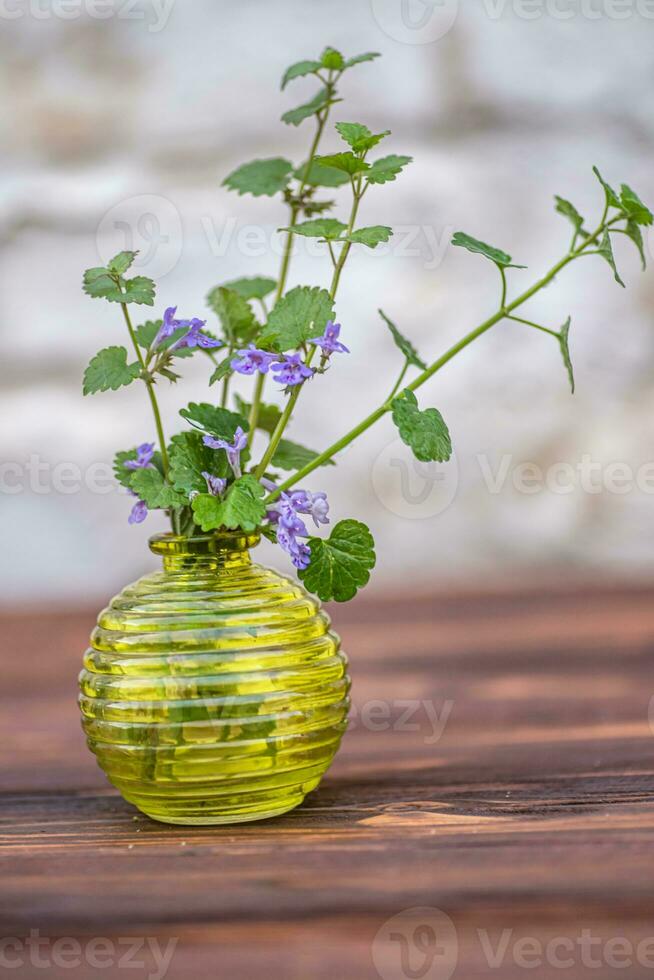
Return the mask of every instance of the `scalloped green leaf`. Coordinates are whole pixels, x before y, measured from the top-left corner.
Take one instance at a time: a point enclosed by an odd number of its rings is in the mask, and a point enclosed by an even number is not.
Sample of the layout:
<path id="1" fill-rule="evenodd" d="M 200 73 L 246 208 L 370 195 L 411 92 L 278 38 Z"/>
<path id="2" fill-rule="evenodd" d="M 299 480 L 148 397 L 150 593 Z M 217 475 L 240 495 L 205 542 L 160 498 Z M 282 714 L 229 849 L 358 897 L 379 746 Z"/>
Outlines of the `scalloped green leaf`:
<path id="1" fill-rule="evenodd" d="M 379 244 L 388 242 L 393 235 L 393 231 L 390 227 L 378 225 L 358 229 L 345 239 L 351 243 L 364 245 L 372 249 L 376 248 Z"/>
<path id="2" fill-rule="evenodd" d="M 452 452 L 452 444 L 448 428 L 440 412 L 434 408 L 429 408 L 423 411 L 419 409 L 415 394 L 409 389 L 405 389 L 392 403 L 392 416 L 401 438 L 412 450 L 417 459 L 424 462 L 433 461 L 445 462 L 450 459 Z"/>
<path id="3" fill-rule="evenodd" d="M 411 156 L 405 156 L 392 154 L 388 156 L 374 161 L 366 175 L 367 182 L 371 184 L 383 184 L 389 182 L 394 181 L 407 165 L 414 161 Z"/>
<path id="4" fill-rule="evenodd" d="M 255 160 L 239 167 L 225 178 L 222 184 L 240 195 L 249 194 L 256 196 L 272 196 L 285 190 L 291 178 L 294 165 L 283 157 L 272 158 Z"/>
<path id="5" fill-rule="evenodd" d="M 323 239 L 330 241 L 339 240 L 348 226 L 335 218 L 319 218 L 299 223 L 292 227 L 284 227 L 279 229 L 279 231 L 285 231 L 297 235 L 305 237 Z"/>
<path id="6" fill-rule="evenodd" d="M 322 334 L 327 322 L 334 317 L 334 307 L 333 302 L 327 290 L 316 287 L 298 286 L 287 293 L 272 310 L 259 343 L 281 352 L 294 349 L 307 340 Z"/>
<path id="7" fill-rule="evenodd" d="M 219 498 L 207 493 L 201 493 L 192 500 L 192 507 L 195 519 L 204 532 L 221 528 L 234 529 L 240 528 L 247 532 L 256 530 L 265 517 L 266 508 L 263 502 L 265 490 L 252 474 L 246 474 L 234 482 L 228 489 L 224 497 Z"/>
<path id="8" fill-rule="evenodd" d="M 297 78 L 304 77 L 310 74 L 314 74 L 322 68 L 321 62 L 313 60 L 304 60 L 295 63 L 287 69 L 282 79 L 281 88 L 283 90 L 289 82 Z"/>
<path id="9" fill-rule="evenodd" d="M 494 262 L 497 265 L 503 267 L 522 268 L 526 268 L 526 266 L 514 264 L 509 254 L 495 247 L 476 239 L 466 233 L 460 232 L 456 232 L 452 239 L 452 245 L 465 248 L 470 252 L 480 254 Z"/>
<path id="10" fill-rule="evenodd" d="M 104 349 L 97 353 L 91 360 L 84 373 L 83 386 L 83 394 L 86 395 L 109 390 L 117 390 L 122 387 L 130 384 L 139 377 L 141 370 L 140 364 L 136 362 L 128 364 L 127 359 L 127 350 L 121 346 L 113 346 Z"/>
<path id="11" fill-rule="evenodd" d="M 355 520 L 344 520 L 336 523 L 328 539 L 313 537 L 307 541 L 312 554 L 308 568 L 299 572 L 299 576 L 308 590 L 324 601 L 346 602 L 353 598 L 359 590 L 367 584 L 376 562 L 373 537 L 366 525 Z"/>

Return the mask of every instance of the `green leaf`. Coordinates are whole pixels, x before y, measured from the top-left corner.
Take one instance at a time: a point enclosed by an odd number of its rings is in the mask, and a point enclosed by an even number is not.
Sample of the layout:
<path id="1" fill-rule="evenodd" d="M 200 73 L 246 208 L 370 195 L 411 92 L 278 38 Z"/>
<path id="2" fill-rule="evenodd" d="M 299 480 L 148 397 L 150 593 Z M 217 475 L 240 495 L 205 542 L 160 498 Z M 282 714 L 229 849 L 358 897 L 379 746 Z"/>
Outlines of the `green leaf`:
<path id="1" fill-rule="evenodd" d="M 309 102 L 284 113 L 281 118 L 283 122 L 290 125 L 299 126 L 305 119 L 317 114 L 331 102 L 335 101 L 330 98 L 330 94 L 327 88 L 323 88 Z"/>
<path id="2" fill-rule="evenodd" d="M 500 267 L 527 268 L 521 265 L 516 265 L 511 261 L 511 256 L 499 249 L 474 238 L 462 232 L 458 232 L 453 236 L 452 245 L 463 247 L 471 252 L 480 254 L 488 258 Z"/>
<path id="3" fill-rule="evenodd" d="M 622 208 L 618 195 L 611 186 L 604 180 L 596 166 L 593 166 L 593 172 L 602 186 L 604 190 L 607 204 L 617 208 Z"/>
<path id="4" fill-rule="evenodd" d="M 326 167 L 314 160 L 310 167 L 306 163 L 296 170 L 295 175 L 297 179 L 309 186 L 318 187 L 328 187 L 333 188 L 341 186 L 349 181 L 348 175 L 332 167 Z"/>
<path id="5" fill-rule="evenodd" d="M 252 277 L 248 278 L 242 278 L 223 284 L 225 288 L 237 294 L 247 301 L 256 299 L 261 301 L 274 290 L 277 284 L 275 279 L 265 277 Z"/>
<path id="6" fill-rule="evenodd" d="M 402 156 L 393 154 L 386 157 L 376 160 L 371 166 L 366 176 L 367 182 L 371 184 L 383 184 L 395 180 L 405 167 L 414 160 L 411 156 Z"/>
<path id="7" fill-rule="evenodd" d="M 124 303 L 133 303 L 139 305 L 153 306 L 155 297 L 155 283 L 151 279 L 142 276 L 138 276 L 128 280 L 123 280 L 124 294 L 120 301 Z"/>
<path id="8" fill-rule="evenodd" d="M 278 158 L 259 159 L 243 165 L 238 168 L 225 178 L 222 184 L 242 195 L 250 193 L 254 196 L 273 196 L 279 192 L 285 190 L 291 178 L 293 167 L 292 163 L 283 158 Z"/>
<path id="9" fill-rule="evenodd" d="M 257 428 L 270 434 L 274 431 L 278 422 L 281 417 L 281 409 L 275 405 L 260 402 L 257 423 Z M 238 411 L 244 417 L 249 418 L 252 405 L 245 401 L 240 395 L 236 394 L 235 401 Z"/>
<path id="10" fill-rule="evenodd" d="M 94 298 L 104 298 L 111 302 L 123 302 L 123 296 L 122 290 L 114 278 L 105 267 L 97 267 L 85 270 L 83 278 L 83 291 L 88 295 Z"/>
<path id="11" fill-rule="evenodd" d="M 320 70 L 322 66 L 321 62 L 309 60 L 305 60 L 292 64 L 286 71 L 283 77 L 281 85 L 282 91 L 289 82 L 297 78 L 312 74 Z"/>
<path id="12" fill-rule="evenodd" d="M 567 218 L 572 224 L 576 233 L 582 233 L 584 220 L 572 203 L 555 194 L 556 208 L 556 212 Z"/>
<path id="13" fill-rule="evenodd" d="M 623 288 L 625 285 L 618 272 L 608 231 L 605 230 L 603 237 L 598 247 L 598 253 L 602 256 L 612 269 L 615 279 Z"/>
<path id="14" fill-rule="evenodd" d="M 331 70 L 342 70 L 345 66 L 345 61 L 342 54 L 334 48 L 326 47 L 321 57 L 321 66 L 326 69 Z"/>
<path id="15" fill-rule="evenodd" d="M 209 380 L 209 385 L 211 386 L 224 378 L 232 372 L 231 363 L 234 355 L 230 354 L 222 361 L 216 367 Z"/>
<path id="16" fill-rule="evenodd" d="M 162 320 L 148 321 L 135 328 L 135 335 L 139 346 L 145 349 L 149 349 L 153 342 L 162 325 Z"/>
<path id="17" fill-rule="evenodd" d="M 420 411 L 415 394 L 410 389 L 405 389 L 402 394 L 392 401 L 392 416 L 402 439 L 412 450 L 417 459 L 424 462 L 431 461 L 443 462 L 450 459 L 452 452 L 452 444 L 447 426 L 438 410 L 433 408 Z"/>
<path id="18" fill-rule="evenodd" d="M 371 170 L 370 165 L 356 156 L 351 152 L 342 152 L 335 154 L 316 157 L 317 162 L 322 166 L 336 169 L 351 176 Z"/>
<path id="19" fill-rule="evenodd" d="M 402 335 L 395 325 L 385 314 L 380 308 L 379 312 L 389 329 L 396 345 L 403 354 L 409 364 L 413 365 L 425 371 L 427 365 L 420 357 L 417 351 L 410 341 Z"/>
<path id="20" fill-rule="evenodd" d="M 358 64 L 371 61 L 381 56 L 380 52 L 366 52 L 346 60 L 344 67 L 347 69 L 353 67 Z"/>
<path id="21" fill-rule="evenodd" d="M 368 583 L 371 569 L 375 566 L 376 559 L 373 537 L 365 524 L 354 520 L 344 520 L 337 523 L 327 539 L 312 537 L 308 542 L 311 552 L 311 558 L 308 568 L 299 572 L 299 576 L 308 590 L 315 594 L 324 601 L 344 602 L 353 598 L 357 591 Z"/>
<path id="22" fill-rule="evenodd" d="M 195 519 L 204 532 L 214 530 L 222 527 L 230 529 L 240 528 L 246 532 L 255 530 L 263 520 L 266 510 L 262 499 L 265 494 L 263 486 L 249 473 L 234 482 L 229 488 L 224 498 L 219 498 L 203 492 L 193 499 L 192 506 Z"/>
<path id="23" fill-rule="evenodd" d="M 569 332 L 571 323 L 571 319 L 569 316 L 561 328 L 559 335 L 559 341 L 564 364 L 568 374 L 572 393 L 574 394 L 575 390 L 575 382 L 573 365 L 571 359 L 569 347 Z"/>
<path id="24" fill-rule="evenodd" d="M 378 134 L 374 134 L 364 125 L 357 123 L 340 122 L 335 125 L 336 129 L 346 143 L 351 146 L 352 150 L 356 153 L 361 153 L 369 150 L 379 143 L 382 139 L 391 134 L 389 130 L 383 132 Z"/>
<path id="25" fill-rule="evenodd" d="M 181 409 L 179 414 L 195 427 L 216 437 L 232 441 L 236 430 L 239 426 L 246 432 L 248 428 L 248 422 L 242 416 L 227 409 L 206 403 L 191 403 L 185 408 Z"/>
<path id="26" fill-rule="evenodd" d="M 115 454 L 113 462 L 113 470 L 116 480 L 124 487 L 129 488 L 132 475 L 134 471 L 125 467 L 125 462 L 129 460 L 136 460 L 138 454 L 136 448 L 128 451 L 121 451 Z"/>
<path id="27" fill-rule="evenodd" d="M 207 297 L 207 303 L 220 320 L 225 337 L 232 346 L 239 343 L 247 343 L 255 337 L 260 329 L 260 325 L 253 312 L 247 300 L 237 291 L 226 286 L 219 286 L 211 290 Z"/>
<path id="28" fill-rule="evenodd" d="M 108 271 L 116 275 L 121 276 L 131 267 L 139 251 L 122 251 L 112 258 L 107 265 Z"/>
<path id="29" fill-rule="evenodd" d="M 634 242 L 640 254 L 642 269 L 646 270 L 646 256 L 642 234 L 639 226 L 633 219 L 628 220 L 624 230 L 626 235 Z"/>
<path id="30" fill-rule="evenodd" d="M 138 345 L 145 349 L 149 350 L 157 335 L 162 324 L 161 320 L 155 321 L 147 321 L 135 329 L 135 334 Z M 165 350 L 171 347 L 187 333 L 187 329 L 183 327 L 175 331 L 158 345 L 157 350 Z M 194 348 L 181 348 L 171 353 L 177 358 L 192 357 L 195 352 Z"/>
<path id="31" fill-rule="evenodd" d="M 306 237 L 324 239 L 330 241 L 338 240 L 346 229 L 347 225 L 336 219 L 330 218 L 321 218 L 304 222 L 291 227 L 280 228 L 279 231 L 286 231 L 298 235 Z"/>
<path id="32" fill-rule="evenodd" d="M 288 471 L 298 470 L 302 468 L 306 465 L 314 461 L 319 454 L 316 452 L 289 440 L 281 439 L 271 462 L 271 466 Z M 332 459 L 323 465 L 335 465 Z"/>
<path id="33" fill-rule="evenodd" d="M 327 322 L 334 317 L 333 302 L 327 290 L 316 287 L 297 286 L 286 294 L 272 310 L 260 342 L 281 352 L 297 348 L 304 341 L 322 334 Z"/>
<path id="34" fill-rule="evenodd" d="M 176 491 L 165 482 L 162 474 L 158 469 L 150 468 L 140 468 L 133 472 L 129 483 L 130 487 L 140 499 L 145 501 L 149 509 L 163 509 L 183 507 L 188 503 L 186 497 Z"/>
<path id="35" fill-rule="evenodd" d="M 622 207 L 627 214 L 636 224 L 648 226 L 652 224 L 654 220 L 654 216 L 633 190 L 627 184 L 622 184 L 620 200 Z"/>
<path id="36" fill-rule="evenodd" d="M 172 437 L 169 452 L 169 477 L 174 489 L 187 495 L 193 492 L 206 492 L 207 486 L 202 473 L 207 472 L 225 478 L 229 472 L 229 466 L 225 453 L 214 450 L 204 445 L 202 434 L 198 432 L 183 432 Z"/>
<path id="37" fill-rule="evenodd" d="M 124 347 L 114 346 L 102 350 L 92 358 L 84 374 L 83 385 L 83 394 L 86 395 L 109 390 L 116 390 L 129 384 L 139 377 L 141 369 L 138 362 L 127 364 L 127 352 Z"/>
<path id="38" fill-rule="evenodd" d="M 362 244 L 372 249 L 376 248 L 381 243 L 388 242 L 394 232 L 389 226 L 372 226 L 359 229 L 353 232 L 346 240 L 356 244 Z"/>

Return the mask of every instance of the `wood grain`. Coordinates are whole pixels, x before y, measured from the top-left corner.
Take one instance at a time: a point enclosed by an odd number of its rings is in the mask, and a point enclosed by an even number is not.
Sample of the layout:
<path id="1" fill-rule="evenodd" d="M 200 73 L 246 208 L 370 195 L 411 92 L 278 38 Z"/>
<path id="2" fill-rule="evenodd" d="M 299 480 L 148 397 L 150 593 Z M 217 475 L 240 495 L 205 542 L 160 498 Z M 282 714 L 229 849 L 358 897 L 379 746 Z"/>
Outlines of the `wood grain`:
<path id="1" fill-rule="evenodd" d="M 56 938 L 77 937 L 84 951 L 95 936 L 117 943 L 129 937 L 177 943 L 166 977 L 242 980 L 264 974 L 274 980 L 348 980 L 462 977 L 653 977 L 654 969 L 654 849 L 654 742 L 649 715 L 653 690 L 654 604 L 650 589 L 613 588 L 454 595 L 365 602 L 332 610 L 352 663 L 355 706 L 351 730 L 327 779 L 299 810 L 275 821 L 217 829 L 168 828 L 139 815 L 108 786 L 82 741 L 75 703 L 76 677 L 93 614 L 2 616 L 0 626 L 5 649 L 0 707 L 0 937 L 26 937 L 32 929 L 52 941 L 43 948 L 46 959 Z M 23 948 L 21 970 L 6 969 L 7 975 L 48 978 L 154 976 L 158 965 L 149 953 L 142 967 L 36 966 Z M 384 940 L 384 922 L 406 909 L 434 907 L 450 917 L 459 952 L 439 919 L 418 912 L 400 924 L 410 956 L 401 966 L 398 940 Z M 429 970 L 416 928 L 434 926 L 441 942 Z"/>

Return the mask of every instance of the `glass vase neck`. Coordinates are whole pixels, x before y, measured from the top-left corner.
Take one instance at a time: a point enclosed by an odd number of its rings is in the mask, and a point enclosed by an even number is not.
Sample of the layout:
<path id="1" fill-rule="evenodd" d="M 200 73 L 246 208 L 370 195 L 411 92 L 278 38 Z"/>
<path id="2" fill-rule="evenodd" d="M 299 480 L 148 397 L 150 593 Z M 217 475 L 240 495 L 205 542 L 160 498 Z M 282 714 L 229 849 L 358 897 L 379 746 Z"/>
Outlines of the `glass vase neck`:
<path id="1" fill-rule="evenodd" d="M 148 541 L 151 551 L 162 558 L 165 570 L 177 570 L 198 567 L 219 567 L 230 568 L 249 565 L 251 561 L 249 551 L 260 542 L 260 534 L 237 531 L 226 531 L 189 537 L 166 534 L 155 535 Z"/>

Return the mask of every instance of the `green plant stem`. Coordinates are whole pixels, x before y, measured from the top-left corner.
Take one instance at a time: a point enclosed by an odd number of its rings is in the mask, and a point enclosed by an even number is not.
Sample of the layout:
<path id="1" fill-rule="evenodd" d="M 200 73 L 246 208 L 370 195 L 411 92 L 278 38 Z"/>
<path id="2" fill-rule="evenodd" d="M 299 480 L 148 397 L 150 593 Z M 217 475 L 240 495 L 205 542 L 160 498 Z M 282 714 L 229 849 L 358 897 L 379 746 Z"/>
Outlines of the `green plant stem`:
<path id="1" fill-rule="evenodd" d="M 260 479 L 272 459 L 290 419 L 304 384 L 296 386 L 289 398 L 284 410 L 271 436 L 269 444 L 260 462 L 254 471 L 256 478 Z M 336 297 L 340 281 L 340 277 L 351 247 L 351 242 L 345 242 L 341 250 L 334 273 L 330 289 L 330 297 L 333 303 Z M 361 198 L 360 194 L 353 183 L 354 198 L 348 224 L 347 235 L 351 234 L 355 223 Z M 310 366 L 316 350 L 313 346 L 306 359 L 306 365 Z"/>
<path id="2" fill-rule="evenodd" d="M 123 314 L 131 340 L 143 373 L 143 379 L 147 389 L 150 400 L 158 438 L 162 461 L 164 476 L 168 483 L 169 477 L 169 462 L 161 416 L 154 388 L 154 384 L 148 373 L 142 353 L 137 341 L 136 336 L 126 304 L 121 303 Z"/>
<path id="3" fill-rule="evenodd" d="M 545 327 L 530 320 L 510 315 L 506 318 L 512 321 L 527 325 L 535 329 L 543 332 L 559 339 L 560 339 L 560 334 L 552 329 Z"/>
<path id="4" fill-rule="evenodd" d="M 581 246 L 575 250 L 571 250 L 541 278 L 508 305 L 501 305 L 497 312 L 467 334 L 431 365 L 420 373 L 406 388 L 414 392 L 464 349 L 523 304 L 551 282 L 559 272 L 571 262 L 585 254 L 584 249 L 595 241 L 608 225 L 621 218 L 616 217 L 605 226 L 606 211 L 602 222 L 595 232 L 587 238 Z M 330 461 L 332 457 L 345 448 L 392 409 L 392 395 L 361 422 L 305 466 L 285 480 L 277 489 L 266 498 L 266 503 L 270 503 L 282 492 L 290 488 L 303 479 L 320 466 Z"/>
<path id="5" fill-rule="evenodd" d="M 394 397 L 399 389 L 405 377 L 410 365 L 410 361 L 406 360 L 402 370 L 396 383 L 388 397 L 386 401 L 391 401 Z"/>
<path id="6" fill-rule="evenodd" d="M 298 205 L 292 205 L 289 226 L 284 245 L 282 260 L 275 299 L 275 303 L 279 302 L 285 289 L 291 262 L 294 237 L 293 229 L 295 228 L 301 210 Z M 318 123 L 310 149 L 308 159 L 297 195 L 300 199 L 307 185 L 307 180 L 330 114 L 331 105 L 330 101 L 322 112 L 317 115 Z M 259 373 L 256 384 L 249 416 L 249 443 L 252 444 L 258 422 L 265 381 L 265 376 Z M 330 71 L 329 77 L 325 84 L 329 90 L 331 100 L 336 90 L 335 86 L 340 74 L 334 80 Z"/>

